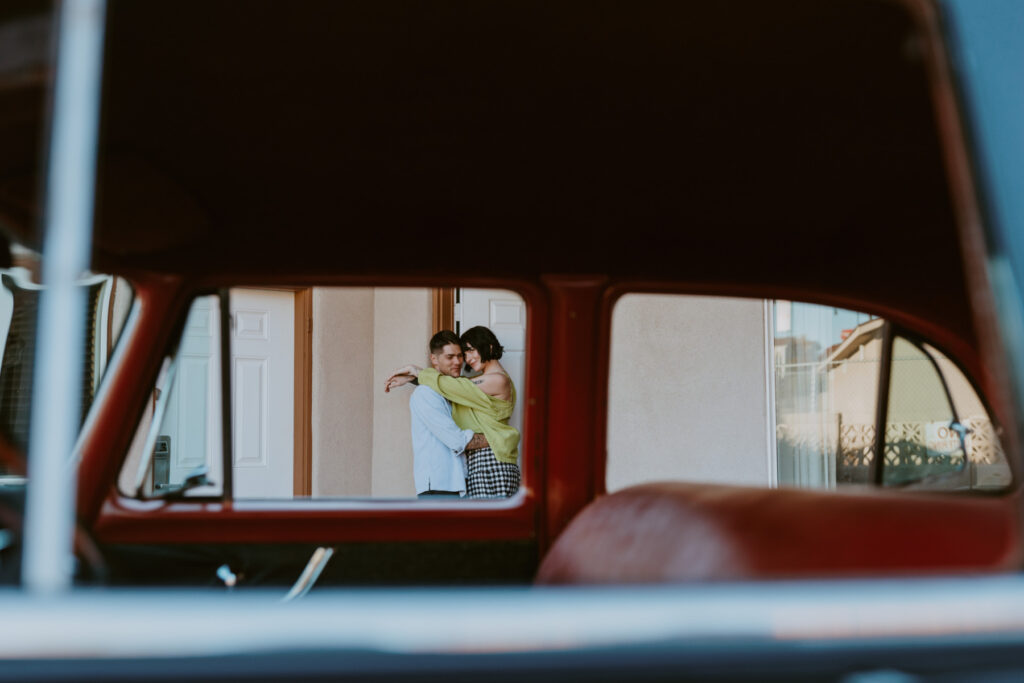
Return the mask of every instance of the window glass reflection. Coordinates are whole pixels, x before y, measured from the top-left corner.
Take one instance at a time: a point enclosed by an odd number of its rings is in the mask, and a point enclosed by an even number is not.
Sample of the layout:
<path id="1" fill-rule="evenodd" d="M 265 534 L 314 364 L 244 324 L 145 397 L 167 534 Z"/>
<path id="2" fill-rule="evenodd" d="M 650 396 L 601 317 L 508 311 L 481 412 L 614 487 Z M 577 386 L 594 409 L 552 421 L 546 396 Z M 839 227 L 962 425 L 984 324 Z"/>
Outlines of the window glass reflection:
<path id="1" fill-rule="evenodd" d="M 773 305 L 774 318 L 773 363 L 775 390 L 775 425 L 780 485 L 830 488 L 842 483 L 867 483 L 873 454 L 875 410 L 881 352 L 881 320 L 854 311 L 791 301 L 776 301 Z"/>
<path id="2" fill-rule="evenodd" d="M 20 474 L 29 445 L 29 420 L 34 372 L 38 305 L 44 288 L 38 281 L 39 259 L 31 252 L 18 250 L 17 266 L 0 270 L 0 426 L 0 440 L 9 457 L 0 458 L 0 474 Z M 121 278 L 89 273 L 77 282 L 85 293 L 84 301 L 87 308 L 84 327 L 76 342 L 79 353 L 82 388 L 80 422 L 87 415 L 125 325 L 134 295 L 129 283 Z"/>

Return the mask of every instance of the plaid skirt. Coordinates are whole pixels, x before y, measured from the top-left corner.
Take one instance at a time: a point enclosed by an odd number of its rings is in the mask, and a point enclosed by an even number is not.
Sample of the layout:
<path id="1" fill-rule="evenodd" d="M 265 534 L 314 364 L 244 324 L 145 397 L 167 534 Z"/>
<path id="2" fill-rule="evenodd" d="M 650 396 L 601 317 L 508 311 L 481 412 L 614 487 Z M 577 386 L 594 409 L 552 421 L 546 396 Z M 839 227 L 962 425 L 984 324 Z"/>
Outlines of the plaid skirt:
<path id="1" fill-rule="evenodd" d="M 520 484 L 520 470 L 517 464 L 500 462 L 496 457 L 492 449 L 488 447 L 466 451 L 467 463 L 467 498 L 478 498 L 510 497 L 518 491 Z"/>

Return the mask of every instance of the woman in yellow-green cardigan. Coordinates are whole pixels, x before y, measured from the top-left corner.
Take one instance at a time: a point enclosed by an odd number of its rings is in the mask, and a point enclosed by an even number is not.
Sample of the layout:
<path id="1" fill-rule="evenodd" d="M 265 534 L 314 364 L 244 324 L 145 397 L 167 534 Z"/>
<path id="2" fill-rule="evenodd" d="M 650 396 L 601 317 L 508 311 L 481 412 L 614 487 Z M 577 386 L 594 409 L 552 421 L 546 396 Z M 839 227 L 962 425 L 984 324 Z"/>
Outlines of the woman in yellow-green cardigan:
<path id="1" fill-rule="evenodd" d="M 503 348 L 492 331 L 482 325 L 468 329 L 460 338 L 466 364 L 477 375 L 457 378 L 444 375 L 433 369 L 407 365 L 393 372 L 386 380 L 386 391 L 412 380 L 433 389 L 453 404 L 453 420 L 461 428 L 484 434 L 490 446 L 479 449 L 467 450 L 467 498 L 509 497 L 518 491 L 521 476 L 518 461 L 519 431 L 507 424 L 516 403 L 516 388 L 500 363 Z"/>

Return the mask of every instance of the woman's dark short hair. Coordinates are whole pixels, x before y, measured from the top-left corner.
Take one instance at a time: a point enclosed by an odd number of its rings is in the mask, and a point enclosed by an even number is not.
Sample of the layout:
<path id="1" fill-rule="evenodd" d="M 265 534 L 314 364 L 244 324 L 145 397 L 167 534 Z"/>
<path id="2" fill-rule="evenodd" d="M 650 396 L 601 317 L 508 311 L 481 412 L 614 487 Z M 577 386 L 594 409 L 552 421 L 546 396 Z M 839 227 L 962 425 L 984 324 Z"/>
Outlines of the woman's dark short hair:
<path id="1" fill-rule="evenodd" d="M 451 330 L 444 329 L 434 334 L 430 340 L 429 345 L 430 352 L 435 355 L 440 354 L 446 345 L 451 344 L 462 347 L 459 337 Z"/>
<path id="2" fill-rule="evenodd" d="M 467 345 L 471 346 L 479 352 L 481 361 L 496 360 L 501 359 L 503 352 L 503 348 L 492 331 L 486 327 L 482 326 L 476 326 L 465 331 L 461 337 L 461 346 L 465 352 Z"/>

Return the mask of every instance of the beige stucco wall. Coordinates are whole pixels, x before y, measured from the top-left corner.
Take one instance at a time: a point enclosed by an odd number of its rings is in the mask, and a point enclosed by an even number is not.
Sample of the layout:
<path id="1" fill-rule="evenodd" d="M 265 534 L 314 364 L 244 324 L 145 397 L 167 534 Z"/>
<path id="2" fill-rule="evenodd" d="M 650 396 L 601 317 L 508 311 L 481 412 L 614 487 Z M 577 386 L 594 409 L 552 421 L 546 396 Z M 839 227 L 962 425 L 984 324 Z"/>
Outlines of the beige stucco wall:
<path id="1" fill-rule="evenodd" d="M 634 483 L 655 480 L 678 480 L 768 486 L 769 478 L 764 317 L 763 301 L 706 297 L 629 294 L 616 304 L 613 317 L 609 398 L 607 489 L 613 491 Z"/>
<path id="2" fill-rule="evenodd" d="M 409 362 L 424 365 L 427 358 L 426 346 L 431 334 L 431 302 L 429 289 L 314 288 L 313 301 L 312 434 L 313 440 L 313 496 L 415 496 L 412 471 L 412 453 L 408 406 L 409 390 L 404 388 L 390 394 L 383 393 L 383 380 L 392 369 Z"/>
<path id="3" fill-rule="evenodd" d="M 384 378 L 394 369 L 410 362 L 424 367 L 428 358 L 427 346 L 431 335 L 431 293 L 429 289 L 377 289 L 374 308 L 373 423 L 372 493 L 374 497 L 415 496 L 412 462 L 413 453 L 411 439 L 408 402 L 411 391 L 409 386 L 386 395 L 383 390 Z"/>
<path id="4" fill-rule="evenodd" d="M 373 368 L 374 290 L 370 288 L 315 288 L 313 292 L 312 389 L 312 495 L 317 496 L 369 496 L 372 489 L 372 472 L 371 459 L 373 444 Z"/>
<path id="5" fill-rule="evenodd" d="M 926 422 L 947 420 L 953 415 L 940 379 L 933 365 L 923 353 L 904 339 L 898 337 L 894 344 L 889 410 L 887 418 L 889 422 Z M 880 339 L 874 339 L 860 346 L 851 358 L 838 363 L 829 372 L 829 395 L 823 399 L 823 404 L 830 407 L 829 420 L 834 420 L 836 412 L 842 414 L 844 424 L 874 425 L 881 345 Z M 987 417 L 987 413 L 978 396 L 963 373 L 949 360 L 936 352 L 938 365 L 945 379 L 955 404 L 955 410 L 959 418 Z"/>
<path id="6" fill-rule="evenodd" d="M 949 420 L 954 410 L 950 406 L 938 374 L 925 354 L 900 337 L 894 342 L 889 414 L 887 418 L 889 422 L 940 421 Z M 984 416 L 986 411 L 967 381 L 951 361 L 944 358 L 937 362 L 944 375 L 955 404 L 955 409 L 961 419 L 976 416 Z"/>
<path id="7" fill-rule="evenodd" d="M 829 413 L 828 418 L 830 422 L 835 420 L 837 414 L 841 414 L 843 423 L 849 425 L 873 425 L 876 417 L 875 412 L 882 344 L 881 339 L 875 338 L 860 346 L 851 357 L 835 363 L 828 372 L 828 395 L 822 398 L 822 404 Z"/>

